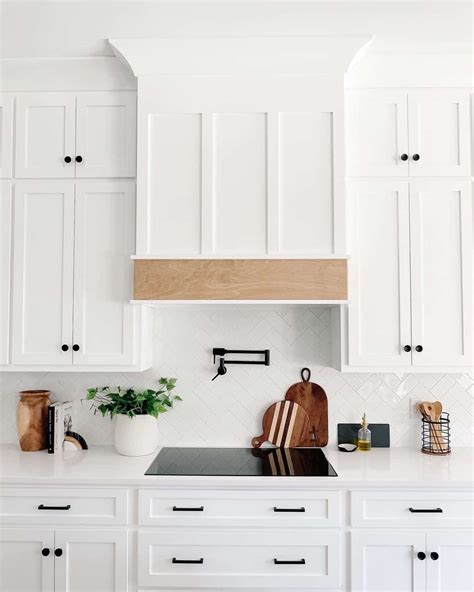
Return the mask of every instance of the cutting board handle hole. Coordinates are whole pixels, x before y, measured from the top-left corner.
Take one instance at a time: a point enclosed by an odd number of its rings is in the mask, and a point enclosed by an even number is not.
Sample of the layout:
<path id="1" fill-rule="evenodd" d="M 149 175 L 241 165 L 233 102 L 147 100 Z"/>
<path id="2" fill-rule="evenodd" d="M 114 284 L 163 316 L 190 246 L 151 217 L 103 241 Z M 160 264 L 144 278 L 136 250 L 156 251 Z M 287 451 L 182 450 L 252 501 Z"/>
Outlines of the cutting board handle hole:
<path id="1" fill-rule="evenodd" d="M 311 372 L 309 368 L 306 367 L 301 370 L 301 377 L 304 383 L 305 382 L 309 382 L 311 377 Z M 305 373 L 307 377 L 305 379 Z"/>

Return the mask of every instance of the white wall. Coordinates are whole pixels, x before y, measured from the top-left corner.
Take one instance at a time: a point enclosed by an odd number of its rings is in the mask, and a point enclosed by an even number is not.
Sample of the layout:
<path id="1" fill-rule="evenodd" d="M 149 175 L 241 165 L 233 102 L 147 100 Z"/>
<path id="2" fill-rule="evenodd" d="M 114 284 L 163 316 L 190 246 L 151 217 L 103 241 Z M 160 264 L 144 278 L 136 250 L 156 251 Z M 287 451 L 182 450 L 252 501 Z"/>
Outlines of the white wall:
<path id="1" fill-rule="evenodd" d="M 155 313 L 153 369 L 141 374 L 81 374 L 65 373 L 5 374 L 0 377 L 0 442 L 16 442 L 15 412 L 19 391 L 24 389 L 49 388 L 58 399 L 76 399 L 77 420 L 75 427 L 92 444 L 112 444 L 112 428 L 110 420 L 91 416 L 87 404 L 80 403 L 88 387 L 109 385 L 154 387 L 159 376 L 178 377 L 178 391 L 185 401 L 159 419 L 161 445 L 198 445 L 249 446 L 252 437 L 261 433 L 261 416 L 270 403 L 282 399 L 291 384 L 298 381 L 301 368 L 308 365 L 312 371 L 312 380 L 322 385 L 328 395 L 330 441 L 335 442 L 337 422 L 358 422 L 365 411 L 370 423 L 387 422 L 391 424 L 392 445 L 420 447 L 420 417 L 410 418 L 410 399 L 442 401 L 452 420 L 452 440 L 454 445 L 472 445 L 474 430 L 472 399 L 473 377 L 466 374 L 342 374 L 328 366 L 331 350 L 329 309 L 305 306 L 267 307 L 228 307 L 222 306 L 157 309 Z M 215 373 L 211 353 L 212 347 L 271 349 L 271 366 L 230 366 L 226 375 L 210 382 Z"/>

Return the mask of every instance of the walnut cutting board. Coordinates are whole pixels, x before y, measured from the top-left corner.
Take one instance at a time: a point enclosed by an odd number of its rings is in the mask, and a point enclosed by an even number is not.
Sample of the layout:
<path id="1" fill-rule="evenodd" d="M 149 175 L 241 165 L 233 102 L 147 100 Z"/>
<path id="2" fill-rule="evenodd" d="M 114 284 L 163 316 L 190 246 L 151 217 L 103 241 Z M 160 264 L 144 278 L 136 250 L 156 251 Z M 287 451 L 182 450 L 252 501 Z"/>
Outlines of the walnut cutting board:
<path id="1" fill-rule="evenodd" d="M 309 418 L 305 410 L 299 405 L 291 401 L 280 401 L 271 405 L 266 411 L 262 420 L 263 434 L 252 439 L 252 448 L 258 448 L 265 442 L 269 442 L 281 448 L 288 448 L 301 446 L 303 441 L 306 439 L 310 428 Z"/>
<path id="2" fill-rule="evenodd" d="M 322 387 L 314 383 L 310 382 L 311 373 L 308 368 L 303 368 L 301 372 L 302 381 L 291 386 L 286 393 L 285 400 L 290 401 L 294 401 L 304 408 L 309 417 L 310 427 L 309 431 L 301 446 L 307 446 L 322 447 L 327 445 L 328 441 L 328 406 L 326 393 Z"/>

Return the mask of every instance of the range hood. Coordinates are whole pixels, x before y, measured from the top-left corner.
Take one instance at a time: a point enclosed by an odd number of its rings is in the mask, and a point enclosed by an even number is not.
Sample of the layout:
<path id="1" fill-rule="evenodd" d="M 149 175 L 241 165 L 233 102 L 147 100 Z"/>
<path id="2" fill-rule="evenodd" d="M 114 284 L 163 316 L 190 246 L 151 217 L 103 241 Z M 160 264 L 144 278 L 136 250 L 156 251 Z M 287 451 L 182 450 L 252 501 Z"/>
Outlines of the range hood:
<path id="1" fill-rule="evenodd" d="M 343 302 L 347 300 L 347 262 L 345 236 L 344 109 L 344 75 L 350 64 L 365 53 L 371 38 L 358 36 L 306 36 L 288 37 L 118 39 L 109 40 L 117 57 L 128 65 L 138 80 L 137 246 L 134 261 L 134 301 L 214 301 Z"/>

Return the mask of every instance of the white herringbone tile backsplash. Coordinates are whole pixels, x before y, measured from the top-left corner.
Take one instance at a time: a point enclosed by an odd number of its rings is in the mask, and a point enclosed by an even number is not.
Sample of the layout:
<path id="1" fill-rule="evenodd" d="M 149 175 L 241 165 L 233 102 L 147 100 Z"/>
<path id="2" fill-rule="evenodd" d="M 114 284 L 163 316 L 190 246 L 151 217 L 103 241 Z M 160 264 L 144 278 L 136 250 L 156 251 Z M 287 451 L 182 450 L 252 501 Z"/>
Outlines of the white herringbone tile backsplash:
<path id="1" fill-rule="evenodd" d="M 326 391 L 329 403 L 330 441 L 335 442 L 337 422 L 358 422 L 364 411 L 372 423 L 389 422 L 391 427 L 392 446 L 419 446 L 420 422 L 418 417 L 410 418 L 410 399 L 439 400 L 451 415 L 453 445 L 473 446 L 474 440 L 473 376 L 466 374 L 342 374 L 329 366 L 331 357 L 330 312 L 328 308 L 305 306 L 257 307 L 217 306 L 156 309 L 154 316 L 154 361 L 152 369 L 141 374 L 109 373 L 5 373 L 0 376 L 0 443 L 16 442 L 15 414 L 18 390 L 47 388 L 60 400 L 72 399 L 76 401 L 75 429 L 82 434 L 90 444 L 112 444 L 112 425 L 108 418 L 95 417 L 89 412 L 87 403 L 80 403 L 88 387 L 110 385 L 145 387 L 155 385 L 159 376 L 178 377 L 178 393 L 185 399 L 174 410 L 159 418 L 161 445 L 248 446 L 252 437 L 261 433 L 261 416 L 270 403 L 283 398 L 288 387 L 299 380 L 301 367 L 308 366 L 312 371 L 312 381 L 320 384 Z M 271 350 L 271 366 L 230 366 L 227 374 L 211 382 L 215 372 L 211 354 L 212 347 Z"/>

